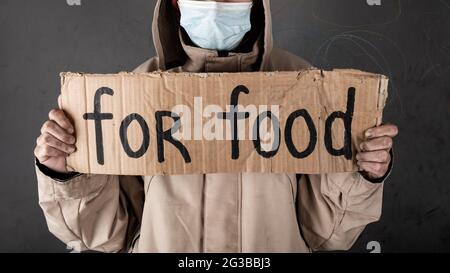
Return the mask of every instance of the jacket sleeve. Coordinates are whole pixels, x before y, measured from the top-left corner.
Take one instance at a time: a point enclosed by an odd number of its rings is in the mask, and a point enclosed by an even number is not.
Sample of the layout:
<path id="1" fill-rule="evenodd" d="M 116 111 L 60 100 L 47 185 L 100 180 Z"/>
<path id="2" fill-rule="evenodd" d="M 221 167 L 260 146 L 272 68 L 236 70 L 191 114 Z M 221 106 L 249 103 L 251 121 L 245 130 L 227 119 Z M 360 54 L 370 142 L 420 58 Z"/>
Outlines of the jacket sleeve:
<path id="1" fill-rule="evenodd" d="M 127 249 L 140 224 L 144 198 L 143 183 L 139 177 L 80 174 L 66 181 L 59 181 L 46 175 L 36 166 L 39 196 L 39 203 L 45 216 L 49 230 L 58 238 L 72 248 L 79 251 L 90 250 L 105 252 L 116 252 Z"/>
<path id="2" fill-rule="evenodd" d="M 367 224 L 374 222 L 379 220 L 382 208 L 382 203 L 383 183 L 374 183 L 367 181 L 359 172 L 353 173 L 342 173 L 315 175 L 302 175 L 300 179 L 298 188 L 299 194 L 297 200 L 300 226 L 302 234 L 310 248 L 314 251 L 346 250 L 350 249 Z"/>
<path id="3" fill-rule="evenodd" d="M 36 170 L 38 183 L 39 203 L 45 216 L 49 230 L 58 238 L 72 248 L 79 251 L 90 250 L 105 252 L 116 252 L 128 249 L 139 230 L 145 198 L 143 181 L 141 177 L 100 175 L 71 173 L 66 177 L 44 170 L 40 164 L 36 161 Z M 134 70 L 135 73 L 155 71 L 159 68 L 159 59 L 155 57 L 146 61 Z"/>

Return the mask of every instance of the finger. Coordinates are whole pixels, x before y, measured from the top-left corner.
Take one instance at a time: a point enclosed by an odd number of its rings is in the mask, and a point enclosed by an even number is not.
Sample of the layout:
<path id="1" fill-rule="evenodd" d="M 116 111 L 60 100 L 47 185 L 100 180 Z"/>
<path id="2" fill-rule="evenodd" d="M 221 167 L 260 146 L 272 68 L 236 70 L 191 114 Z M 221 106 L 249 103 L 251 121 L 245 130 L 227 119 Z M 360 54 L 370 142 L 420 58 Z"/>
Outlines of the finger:
<path id="1" fill-rule="evenodd" d="M 384 125 L 368 129 L 365 133 L 365 137 L 368 139 L 371 139 L 386 136 L 393 138 L 394 137 L 398 134 L 398 130 L 397 126 L 390 124 L 386 124 L 388 125 Z"/>
<path id="2" fill-rule="evenodd" d="M 41 146 L 45 145 L 49 145 L 50 146 L 66 153 L 69 154 L 73 153 L 75 151 L 76 147 L 73 145 L 68 144 L 61 141 L 52 135 L 48 133 L 43 133 L 37 140 L 37 144 Z"/>
<path id="3" fill-rule="evenodd" d="M 62 106 L 62 97 L 63 96 L 59 95 L 57 100 L 58 102 L 58 108 L 60 108 L 61 110 Z"/>
<path id="4" fill-rule="evenodd" d="M 378 150 L 380 151 L 362 152 L 361 152 L 356 155 L 356 159 L 359 161 L 364 162 L 370 162 L 385 163 L 389 163 L 391 159 L 390 153 L 386 150 Z"/>
<path id="5" fill-rule="evenodd" d="M 41 131 L 41 134 L 49 133 L 61 141 L 66 143 L 69 144 L 74 144 L 75 142 L 75 137 L 68 133 L 55 122 L 53 121 L 48 121 L 43 124 Z"/>
<path id="6" fill-rule="evenodd" d="M 362 152 L 374 151 L 381 150 L 389 150 L 392 148 L 393 142 L 392 138 L 388 137 L 380 137 L 378 138 L 372 139 L 365 141 L 360 144 L 360 148 Z"/>
<path id="7" fill-rule="evenodd" d="M 378 178 L 383 177 L 386 173 L 388 169 L 389 165 L 385 163 L 367 162 L 358 162 L 358 165 L 361 171 L 365 171 L 366 172 L 370 175 L 376 178 Z"/>
<path id="8" fill-rule="evenodd" d="M 42 156 L 40 152 L 40 147 L 39 145 L 35 147 L 34 152 L 35 157 L 38 159 L 40 163 L 42 163 L 48 160 L 50 158 L 47 156 Z"/>
<path id="9" fill-rule="evenodd" d="M 64 152 L 57 149 L 48 145 L 44 145 L 40 146 L 40 145 L 36 147 L 35 151 L 35 155 L 38 159 L 40 162 L 44 161 L 46 160 L 40 160 L 44 158 L 55 157 L 66 157 L 69 155 Z"/>
<path id="10" fill-rule="evenodd" d="M 69 134 L 73 134 L 74 130 L 74 129 L 69 119 L 68 119 L 62 109 L 54 109 L 49 112 L 49 119 L 56 122 L 59 126 L 66 130 Z"/>

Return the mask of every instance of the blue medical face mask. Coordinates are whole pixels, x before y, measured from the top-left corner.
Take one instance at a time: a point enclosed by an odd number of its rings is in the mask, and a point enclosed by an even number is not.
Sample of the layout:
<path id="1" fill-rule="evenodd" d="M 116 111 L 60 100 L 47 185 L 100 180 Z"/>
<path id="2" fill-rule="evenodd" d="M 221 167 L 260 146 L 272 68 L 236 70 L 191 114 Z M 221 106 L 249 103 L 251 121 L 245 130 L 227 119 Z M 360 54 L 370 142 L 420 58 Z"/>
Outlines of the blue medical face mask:
<path id="1" fill-rule="evenodd" d="M 180 24 L 188 34 L 193 43 L 202 48 L 214 50 L 224 50 L 229 51 L 235 49 L 240 43 L 246 34 L 251 28 L 250 18 L 251 12 L 252 2 L 245 2 L 233 3 L 225 2 L 205 1 L 177 0 L 181 15 Z"/>

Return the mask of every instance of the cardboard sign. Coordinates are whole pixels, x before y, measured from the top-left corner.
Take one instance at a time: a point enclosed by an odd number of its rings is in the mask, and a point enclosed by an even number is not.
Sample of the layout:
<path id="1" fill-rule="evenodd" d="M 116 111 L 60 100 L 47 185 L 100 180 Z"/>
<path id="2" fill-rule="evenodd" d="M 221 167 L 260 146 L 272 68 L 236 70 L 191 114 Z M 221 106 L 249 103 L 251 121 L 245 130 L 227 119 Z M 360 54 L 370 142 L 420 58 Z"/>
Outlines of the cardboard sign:
<path id="1" fill-rule="evenodd" d="M 248 172 L 267 173 L 300 173 L 309 174 L 357 171 L 354 159 L 365 130 L 381 123 L 382 113 L 387 96 L 388 79 L 384 76 L 352 70 L 323 71 L 318 69 L 294 72 L 218 73 L 212 74 L 174 73 L 155 73 L 141 74 L 123 73 L 111 75 L 62 73 L 62 107 L 74 122 L 77 140 L 77 151 L 68 158 L 68 168 L 84 173 L 132 175 L 223 173 Z"/>

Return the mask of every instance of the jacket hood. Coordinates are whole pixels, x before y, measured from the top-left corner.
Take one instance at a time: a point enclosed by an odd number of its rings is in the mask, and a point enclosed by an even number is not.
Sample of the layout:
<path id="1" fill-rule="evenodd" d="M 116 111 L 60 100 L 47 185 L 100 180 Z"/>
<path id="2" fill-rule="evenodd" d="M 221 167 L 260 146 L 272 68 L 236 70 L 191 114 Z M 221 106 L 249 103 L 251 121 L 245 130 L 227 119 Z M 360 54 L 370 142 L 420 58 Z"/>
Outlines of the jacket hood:
<path id="1" fill-rule="evenodd" d="M 179 23 L 178 16 L 172 5 L 170 0 L 157 0 L 154 12 L 152 27 L 152 32 L 153 40 L 157 56 L 159 60 L 159 70 L 168 70 L 174 67 L 183 65 L 187 57 L 180 40 L 179 31 Z M 273 46 L 272 27 L 272 21 L 270 7 L 270 0 L 254 0 L 254 6 L 252 10 L 252 28 L 259 27 L 255 24 L 263 24 L 263 28 L 261 31 L 263 35 L 260 56 L 260 70 L 267 70 L 269 65 L 269 61 Z"/>

